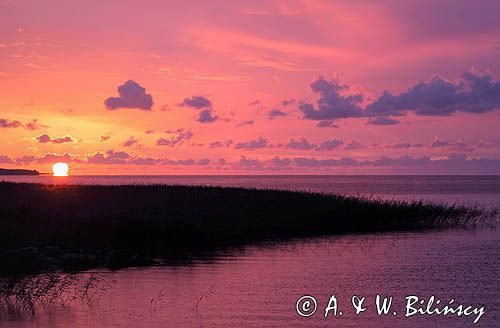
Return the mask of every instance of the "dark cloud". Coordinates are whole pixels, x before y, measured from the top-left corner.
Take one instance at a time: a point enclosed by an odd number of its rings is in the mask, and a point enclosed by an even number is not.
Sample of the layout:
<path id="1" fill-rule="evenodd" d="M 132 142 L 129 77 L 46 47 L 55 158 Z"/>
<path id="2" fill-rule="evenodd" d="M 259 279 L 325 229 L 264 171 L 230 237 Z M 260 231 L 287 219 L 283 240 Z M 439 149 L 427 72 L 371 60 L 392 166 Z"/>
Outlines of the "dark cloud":
<path id="1" fill-rule="evenodd" d="M 141 87 L 139 84 L 131 80 L 129 80 L 120 86 L 118 88 L 119 97 L 113 97 L 107 98 L 104 102 L 106 108 L 110 110 L 114 110 L 120 108 L 135 108 L 145 110 L 151 110 L 153 104 L 153 100 L 151 95 L 146 92 L 145 88 Z"/>
<path id="2" fill-rule="evenodd" d="M 405 111 L 413 111 L 416 115 L 443 116 L 449 115 L 455 112 L 483 113 L 500 108 L 500 81 L 494 81 L 490 75 L 478 75 L 470 71 L 464 73 L 459 81 L 449 81 L 444 79 L 439 76 L 435 76 L 428 82 L 421 82 L 398 95 L 394 95 L 389 92 L 384 92 L 382 96 L 366 107 L 366 115 L 373 116 L 377 115 L 392 116 L 403 115 Z"/>
<path id="3" fill-rule="evenodd" d="M 318 146 L 309 142 L 306 138 L 302 137 L 301 138 L 297 140 L 293 138 L 287 143 L 283 147 L 287 149 L 302 150 L 309 150 L 314 149 Z"/>
<path id="4" fill-rule="evenodd" d="M 394 144 L 386 145 L 386 148 L 397 149 L 408 149 L 412 147 L 413 146 L 409 143 L 398 143 Z"/>
<path id="5" fill-rule="evenodd" d="M 435 138 L 431 145 L 432 148 L 440 147 L 444 147 L 449 146 L 449 142 L 438 139 L 440 138 Z"/>
<path id="6" fill-rule="evenodd" d="M 368 124 L 375 125 L 395 125 L 399 123 L 400 122 L 396 120 L 391 118 L 385 117 L 373 117 L 375 118 L 371 118 L 368 120 Z"/>
<path id="7" fill-rule="evenodd" d="M 51 138 L 48 134 L 43 134 L 41 135 L 36 137 L 36 139 L 38 142 L 39 143 L 50 143 L 59 144 L 66 143 L 70 143 L 75 141 L 73 138 L 73 137 L 67 135 L 62 137 Z"/>
<path id="8" fill-rule="evenodd" d="M 306 158 L 294 158 L 293 161 L 294 165 L 301 167 L 319 167 L 342 166 L 352 166 L 357 164 L 356 160 L 350 158 L 332 159 L 326 159 Z"/>
<path id="9" fill-rule="evenodd" d="M 321 77 L 314 81 L 310 86 L 311 90 L 319 96 L 316 104 L 304 102 L 299 105 L 305 119 L 320 120 L 317 127 L 327 127 L 334 123 L 325 123 L 335 119 L 361 117 L 369 117 L 368 124 L 377 125 L 393 125 L 400 122 L 391 117 L 404 115 L 408 112 L 412 112 L 417 115 L 432 116 L 447 116 L 456 112 L 483 113 L 500 108 L 500 81 L 495 81 L 489 74 L 479 74 L 469 71 L 464 73 L 458 81 L 450 81 L 436 75 L 428 82 L 421 82 L 399 94 L 394 94 L 386 91 L 377 99 L 362 108 L 361 103 L 366 99 L 360 94 L 349 94 L 349 87 L 341 84 L 337 81 L 328 81 Z"/>
<path id="10" fill-rule="evenodd" d="M 52 140 L 50 136 L 46 134 L 42 134 L 42 135 L 36 137 L 36 140 L 40 143 L 50 143 Z"/>
<path id="11" fill-rule="evenodd" d="M 271 109 L 267 114 L 267 115 L 269 119 L 273 119 L 279 117 L 283 117 L 287 116 L 287 113 L 282 111 L 278 109 Z"/>
<path id="12" fill-rule="evenodd" d="M 254 120 L 247 120 L 245 121 L 244 121 L 240 123 L 236 124 L 239 126 L 248 126 L 246 125 L 250 126 L 254 124 L 255 123 Z"/>
<path id="13" fill-rule="evenodd" d="M 245 167 L 258 168 L 263 166 L 261 165 L 263 165 L 261 161 L 257 159 L 253 159 L 245 157 L 246 156 L 241 156 L 239 162 L 237 163 L 241 166 Z"/>
<path id="14" fill-rule="evenodd" d="M 288 158 L 280 158 L 277 156 L 272 159 L 271 160 L 272 166 L 279 167 L 287 167 L 291 165 L 293 161 Z"/>
<path id="15" fill-rule="evenodd" d="M 362 144 L 355 140 L 351 140 L 344 148 L 344 150 L 355 150 L 359 149 L 364 148 Z"/>
<path id="16" fill-rule="evenodd" d="M 320 77 L 311 84 L 310 87 L 313 92 L 319 95 L 316 106 L 310 103 L 303 103 L 298 106 L 304 115 L 304 119 L 319 120 L 328 120 L 352 117 L 360 117 L 364 115 L 360 105 L 363 99 L 362 94 L 352 94 L 348 95 L 343 93 L 349 90 L 348 86 L 339 84 L 337 81 L 327 81 L 322 77 Z"/>
<path id="17" fill-rule="evenodd" d="M 257 139 L 244 142 L 238 143 L 233 147 L 236 149 L 243 149 L 252 150 L 256 149 L 267 148 L 269 145 L 268 140 L 265 138 L 261 137 Z"/>
<path id="18" fill-rule="evenodd" d="M 474 147 L 461 140 L 454 141 L 450 141 L 442 140 L 438 138 L 435 138 L 431 144 L 431 148 L 445 148 L 450 151 L 457 151 L 470 152 L 474 150 Z"/>
<path id="19" fill-rule="evenodd" d="M 212 104 L 210 100 L 209 99 L 202 96 L 193 96 L 189 98 L 186 98 L 182 101 L 180 105 L 194 108 L 199 109 L 207 108 L 211 108 Z"/>
<path id="20" fill-rule="evenodd" d="M 109 150 L 105 153 L 99 152 L 92 154 L 87 157 L 87 163 L 94 164 L 127 164 L 127 159 L 130 159 L 130 155 L 128 153 L 121 151 L 116 152 L 113 150 Z"/>
<path id="21" fill-rule="evenodd" d="M 225 141 L 215 141 L 210 143 L 209 146 L 211 148 L 217 148 L 228 147 L 233 144 L 233 140 L 229 139 Z"/>
<path id="22" fill-rule="evenodd" d="M 104 142 L 109 140 L 110 138 L 110 136 L 101 136 L 100 138 L 100 142 Z"/>
<path id="23" fill-rule="evenodd" d="M 166 131 L 166 133 L 175 134 L 175 135 L 167 139 L 168 138 L 160 138 L 156 141 L 156 145 L 161 146 L 165 146 L 174 147 L 183 144 L 187 141 L 188 141 L 192 138 L 194 134 L 189 130 L 180 129 L 176 130 L 170 130 Z"/>
<path id="24" fill-rule="evenodd" d="M 295 101 L 292 99 L 285 99 L 283 100 L 279 103 L 283 106 L 287 106 L 294 103 Z"/>
<path id="25" fill-rule="evenodd" d="M 198 165 L 205 166 L 210 164 L 210 159 L 206 158 L 203 158 L 199 160 L 195 163 Z"/>
<path id="26" fill-rule="evenodd" d="M 316 147 L 317 150 L 330 150 L 335 149 L 342 145 L 344 143 L 342 140 L 338 139 L 330 139 L 332 140 L 327 140 L 323 142 Z"/>
<path id="27" fill-rule="evenodd" d="M 130 159 L 127 163 L 135 165 L 144 165 L 146 166 L 155 165 L 161 162 L 161 160 L 148 157 L 144 158 L 140 157 L 135 157 L 137 158 Z"/>
<path id="28" fill-rule="evenodd" d="M 22 127 L 23 125 L 20 121 L 14 120 L 0 119 L 0 128 L 15 128 Z"/>
<path id="29" fill-rule="evenodd" d="M 198 116 L 197 121 L 201 123 L 210 123 L 215 122 L 218 118 L 218 116 L 214 115 L 212 109 L 205 109 L 201 111 L 200 112 Z"/>
<path id="30" fill-rule="evenodd" d="M 147 130 L 143 133 L 148 134 L 152 134 L 156 131 L 152 130 Z"/>
<path id="31" fill-rule="evenodd" d="M 335 124 L 334 121 L 328 120 L 322 120 L 316 124 L 317 127 L 324 128 L 339 128 L 339 125 Z"/>
<path id="32" fill-rule="evenodd" d="M 252 106 L 258 105 L 262 103 L 260 100 L 256 100 L 251 102 L 250 101 L 249 105 Z"/>
<path id="33" fill-rule="evenodd" d="M 74 139 L 70 136 L 62 136 L 64 137 L 59 137 L 52 139 L 52 143 L 59 144 L 63 143 L 67 143 L 74 142 Z"/>
<path id="34" fill-rule="evenodd" d="M 134 138 L 134 136 L 131 136 L 130 138 L 123 142 L 122 146 L 125 147 L 130 147 L 138 143 L 139 141 L 139 140 Z"/>

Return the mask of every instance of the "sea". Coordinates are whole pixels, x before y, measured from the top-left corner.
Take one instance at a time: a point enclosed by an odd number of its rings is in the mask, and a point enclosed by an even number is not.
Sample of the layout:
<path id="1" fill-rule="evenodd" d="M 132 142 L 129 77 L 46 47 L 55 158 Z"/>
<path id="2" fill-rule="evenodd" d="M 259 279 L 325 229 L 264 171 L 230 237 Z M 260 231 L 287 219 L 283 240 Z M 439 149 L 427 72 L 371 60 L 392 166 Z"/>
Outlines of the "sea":
<path id="1" fill-rule="evenodd" d="M 10 307 L 0 307 L 0 327 L 500 327 L 500 225 L 493 223 L 481 227 L 411 232 L 400 232 L 327 236 L 263 243 L 222 250 L 193 258 L 187 262 L 152 267 L 115 270 L 99 269 L 77 274 L 77 280 L 84 282 L 93 276 L 95 284 L 91 297 L 38 305 L 33 311 L 24 311 Z M 389 199 L 407 201 L 419 200 L 457 205 L 478 206 L 492 210 L 500 208 L 500 176 L 199 176 L 81 176 L 55 177 L 43 176 L 1 176 L 0 181 L 29 182 L 48 184 L 92 184 L 109 185 L 142 184 L 196 185 L 292 190 L 329 194 L 338 194 L 377 199 Z M 377 299 L 379 307 L 384 302 L 392 304 L 386 314 L 377 312 Z M 451 310 L 444 315 L 445 306 Z"/>

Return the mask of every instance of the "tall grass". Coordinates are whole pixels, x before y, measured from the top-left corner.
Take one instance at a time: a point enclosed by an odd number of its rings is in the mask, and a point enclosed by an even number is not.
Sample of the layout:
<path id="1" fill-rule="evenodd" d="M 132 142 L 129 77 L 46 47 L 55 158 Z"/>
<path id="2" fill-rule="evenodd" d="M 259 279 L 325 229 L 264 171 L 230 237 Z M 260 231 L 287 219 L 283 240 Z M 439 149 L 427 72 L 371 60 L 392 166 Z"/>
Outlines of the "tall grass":
<path id="1" fill-rule="evenodd" d="M 88 255 L 68 257 L 76 261 L 83 260 L 83 266 L 103 265 L 113 253 L 111 262 L 126 266 L 133 257 L 149 257 L 180 258 L 190 253 L 210 250 L 222 246 L 243 244 L 260 240 L 355 232 L 368 232 L 422 229 L 449 226 L 471 225 L 486 221 L 497 213 L 487 213 L 479 208 L 415 202 L 382 201 L 350 197 L 299 192 L 213 187 L 150 185 L 104 186 L 84 186 L 0 183 L 0 251 L 1 271 L 8 271 L 19 266 L 19 248 L 32 247 L 21 251 L 32 255 L 23 257 L 22 264 L 27 271 L 60 263 L 49 259 L 61 257 L 61 249 L 65 252 L 77 250 Z M 45 250 L 43 256 L 39 255 L 41 248 Z"/>

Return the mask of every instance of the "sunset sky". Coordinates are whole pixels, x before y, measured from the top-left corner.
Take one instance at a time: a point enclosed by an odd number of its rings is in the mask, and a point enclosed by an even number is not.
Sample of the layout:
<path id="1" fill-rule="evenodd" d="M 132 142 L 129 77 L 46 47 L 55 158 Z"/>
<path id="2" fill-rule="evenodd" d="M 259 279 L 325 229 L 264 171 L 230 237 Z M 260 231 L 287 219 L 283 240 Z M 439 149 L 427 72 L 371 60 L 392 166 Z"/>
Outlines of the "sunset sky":
<path id="1" fill-rule="evenodd" d="M 71 174 L 436 174 L 500 174 L 500 1 L 445 1 L 433 0 L 405 1 L 332 1 L 310 0 L 288 1 L 42 1 L 0 0 L 0 167 L 37 169 L 49 173 L 53 163 L 60 161 L 69 163 Z"/>

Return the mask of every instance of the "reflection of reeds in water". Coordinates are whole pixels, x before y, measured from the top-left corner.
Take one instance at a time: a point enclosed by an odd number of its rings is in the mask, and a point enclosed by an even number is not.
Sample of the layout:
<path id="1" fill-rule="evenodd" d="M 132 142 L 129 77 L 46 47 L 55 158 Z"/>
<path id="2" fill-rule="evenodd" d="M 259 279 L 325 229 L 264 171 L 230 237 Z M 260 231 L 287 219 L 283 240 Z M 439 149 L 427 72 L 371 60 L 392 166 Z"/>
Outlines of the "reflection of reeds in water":
<path id="1" fill-rule="evenodd" d="M 58 304 L 63 306 L 78 300 L 89 303 L 110 287 L 109 283 L 104 280 L 99 274 L 91 274 L 84 278 L 74 274 L 54 272 L 35 275 L 9 276 L 0 278 L 0 310 L 6 310 L 10 313 L 21 315 L 25 313 L 35 315 L 36 305 L 51 305 Z"/>
<path id="2" fill-rule="evenodd" d="M 476 207 L 450 206 L 420 202 L 385 201 L 333 195 L 271 190 L 252 190 L 240 188 L 152 185 L 106 186 L 82 186 L 0 183 L 0 219 L 0 274 L 11 274 L 17 272 L 32 272 L 54 268 L 80 269 L 100 266 L 119 267 L 151 264 L 150 258 L 182 259 L 188 254 L 205 252 L 221 246 L 240 245 L 263 240 L 278 240 L 286 238 L 343 233 L 356 233 L 423 229 L 428 228 L 471 225 L 486 221 L 496 214 Z"/>

